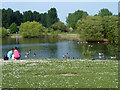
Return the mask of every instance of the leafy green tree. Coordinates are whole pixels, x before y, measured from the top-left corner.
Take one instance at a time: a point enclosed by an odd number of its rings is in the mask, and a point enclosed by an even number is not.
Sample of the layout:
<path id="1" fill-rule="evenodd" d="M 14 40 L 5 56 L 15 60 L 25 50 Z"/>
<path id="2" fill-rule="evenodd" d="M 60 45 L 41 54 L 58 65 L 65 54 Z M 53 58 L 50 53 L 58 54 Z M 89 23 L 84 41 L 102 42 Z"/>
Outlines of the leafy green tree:
<path id="1" fill-rule="evenodd" d="M 19 11 L 15 11 L 14 13 L 13 11 L 12 22 L 14 22 L 18 25 L 16 26 L 20 26 L 20 25 L 22 21 L 22 15 Z"/>
<path id="2" fill-rule="evenodd" d="M 42 24 L 39 24 L 39 22 L 36 22 L 34 21 L 30 23 L 31 27 L 31 29 L 29 30 L 31 33 L 31 37 L 35 37 L 35 36 L 39 37 L 42 36 L 43 28 Z"/>
<path id="3" fill-rule="evenodd" d="M 90 41 L 95 41 L 102 40 L 104 38 L 102 32 L 103 31 L 102 24 L 101 25 L 102 18 L 99 16 L 89 16 L 85 19 L 80 19 L 77 23 L 77 30 L 80 34 L 80 37 L 85 40 Z"/>
<path id="4" fill-rule="evenodd" d="M 18 32 L 17 26 L 16 23 L 12 23 L 9 28 L 10 30 L 11 35 L 12 34 Z"/>
<path id="5" fill-rule="evenodd" d="M 57 37 L 59 33 L 59 30 L 55 31 L 54 32 L 54 37 Z"/>
<path id="6" fill-rule="evenodd" d="M 47 13 L 43 13 L 39 15 L 41 16 L 41 18 L 40 22 L 43 26 L 47 27 L 48 25 L 48 14 Z"/>
<path id="7" fill-rule="evenodd" d="M 1 27 L 0 30 L 0 37 L 4 37 L 3 38 L 7 36 L 7 30 L 3 27 Z"/>
<path id="8" fill-rule="evenodd" d="M 98 16 L 96 13 L 94 16 Z"/>
<path id="9" fill-rule="evenodd" d="M 104 36 L 104 38 L 106 38 L 111 41 L 114 42 L 118 42 L 118 32 L 119 34 L 118 29 L 118 17 L 116 16 L 105 16 L 104 18 L 103 16 L 102 22 L 102 26 L 104 30 L 103 32 Z"/>
<path id="10" fill-rule="evenodd" d="M 45 31 L 45 37 L 48 37 L 48 27 Z"/>
<path id="11" fill-rule="evenodd" d="M 12 23 L 13 15 L 13 10 L 9 8 L 7 10 L 3 9 L 2 10 L 2 27 L 8 28 Z"/>
<path id="12" fill-rule="evenodd" d="M 51 26 L 54 30 L 60 30 L 62 32 L 67 32 L 68 30 L 67 31 L 67 26 L 65 24 L 60 21 L 59 21 L 55 23 Z"/>
<path id="13" fill-rule="evenodd" d="M 110 56 L 117 56 L 118 52 L 119 48 L 118 50 L 119 45 L 113 43 L 109 43 L 106 48 L 109 52 Z"/>
<path id="14" fill-rule="evenodd" d="M 34 11 L 33 14 L 33 20 L 39 22 L 40 20 L 40 16 L 39 12 Z"/>
<path id="15" fill-rule="evenodd" d="M 54 31 L 51 27 L 50 32 L 52 39 L 54 36 Z"/>
<path id="16" fill-rule="evenodd" d="M 28 21 L 26 22 L 21 24 L 20 27 L 20 34 L 25 37 L 41 37 L 42 35 L 43 28 L 42 24 L 38 23 L 40 22 L 33 21 L 33 22 Z"/>
<path id="17" fill-rule="evenodd" d="M 73 13 L 69 13 L 68 17 L 66 18 L 67 26 L 69 27 L 73 27 L 71 28 L 75 29 L 76 24 L 78 20 L 82 18 L 86 18 L 88 15 L 88 13 L 81 10 L 78 10 Z"/>
<path id="18" fill-rule="evenodd" d="M 33 14 L 31 10 L 23 12 L 23 22 L 29 21 L 33 21 Z"/>
<path id="19" fill-rule="evenodd" d="M 54 8 L 50 8 L 52 9 L 48 10 L 48 27 L 49 27 L 60 19 L 58 17 L 57 14 L 57 10 Z"/>
<path id="20" fill-rule="evenodd" d="M 120 16 L 120 11 L 118 14 L 119 18 Z"/>
<path id="21" fill-rule="evenodd" d="M 19 11 L 15 11 L 15 13 L 12 9 L 8 8 L 9 9 L 4 10 L 6 9 L 2 9 L 2 26 L 6 28 L 10 28 L 9 27 L 12 23 L 16 23 L 18 27 L 21 23 L 22 21 L 22 15 Z"/>
<path id="22" fill-rule="evenodd" d="M 118 17 L 116 16 L 106 16 L 102 17 L 98 16 L 89 16 L 85 19 L 82 19 L 77 22 L 77 30 L 80 34 L 81 38 L 90 41 L 88 40 L 93 41 L 101 40 L 106 39 L 107 39 L 112 42 L 118 43 L 118 39 L 119 35 L 118 32 L 119 34 L 118 26 L 119 22 L 118 24 Z"/>
<path id="23" fill-rule="evenodd" d="M 112 16 L 112 11 L 111 13 L 108 9 L 104 8 L 100 10 L 98 14 L 98 16 L 104 17 L 105 16 Z"/>
<path id="24" fill-rule="evenodd" d="M 52 38 L 56 38 L 58 36 L 59 32 L 59 30 L 53 31 L 55 30 L 51 28 L 50 31 L 51 36 Z"/>
<path id="25" fill-rule="evenodd" d="M 29 27 L 30 23 L 28 20 L 27 22 L 23 23 L 21 23 L 19 30 L 21 35 L 25 37 L 28 37 L 29 36 L 29 32 L 30 26 Z"/>

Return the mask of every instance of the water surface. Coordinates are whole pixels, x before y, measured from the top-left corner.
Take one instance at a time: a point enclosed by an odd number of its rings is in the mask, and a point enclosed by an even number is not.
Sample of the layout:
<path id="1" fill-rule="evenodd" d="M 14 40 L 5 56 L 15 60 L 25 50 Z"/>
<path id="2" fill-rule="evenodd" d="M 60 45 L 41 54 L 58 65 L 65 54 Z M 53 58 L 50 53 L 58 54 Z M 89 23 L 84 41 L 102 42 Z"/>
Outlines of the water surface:
<path id="1" fill-rule="evenodd" d="M 18 47 L 21 55 L 21 59 L 25 59 L 40 58 L 63 58 L 63 54 L 64 55 L 68 53 L 68 56 L 71 58 L 77 58 L 75 59 L 84 58 L 98 58 L 98 54 L 99 52 L 103 52 L 106 59 L 107 58 L 111 58 L 109 57 L 117 55 L 117 52 L 118 48 L 116 44 L 112 43 L 110 43 L 106 44 L 97 42 L 95 43 L 79 42 L 75 40 L 71 41 L 67 40 L 51 39 L 47 39 L 31 38 L 32 39 L 24 38 L 20 39 L 6 38 L 8 39 L 3 39 L 2 42 L 2 56 L 3 58 L 6 53 L 7 55 L 7 53 L 11 48 Z M 25 55 L 31 48 L 31 54 L 30 52 L 29 57 L 26 58 Z M 34 52 L 37 55 L 35 56 L 34 57 Z"/>

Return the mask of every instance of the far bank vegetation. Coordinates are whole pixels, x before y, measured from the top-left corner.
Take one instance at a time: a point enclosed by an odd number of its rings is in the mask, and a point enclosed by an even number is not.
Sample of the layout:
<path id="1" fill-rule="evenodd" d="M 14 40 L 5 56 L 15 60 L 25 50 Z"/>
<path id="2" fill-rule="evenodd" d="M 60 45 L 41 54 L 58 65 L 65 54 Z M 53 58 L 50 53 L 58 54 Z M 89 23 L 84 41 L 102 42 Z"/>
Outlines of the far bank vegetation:
<path id="1" fill-rule="evenodd" d="M 35 11 L 32 12 L 31 10 L 23 12 L 23 14 L 18 11 L 13 11 L 13 10 L 9 8 L 7 9 L 2 9 L 2 29 L 0 29 L 2 32 L 2 37 L 5 37 L 10 34 L 16 34 L 16 32 L 24 37 L 28 38 L 35 37 L 39 38 L 45 36 L 47 39 L 49 36 L 53 37 L 53 38 L 58 36 L 58 34 L 67 33 L 75 33 L 79 34 L 81 39 L 88 41 L 100 41 L 104 39 L 106 39 L 112 42 L 118 43 L 118 36 L 119 38 L 118 31 L 118 24 L 119 19 L 118 16 L 120 15 L 113 15 L 108 9 L 104 8 L 100 10 L 98 14 L 96 14 L 93 16 L 88 15 L 88 14 L 86 11 L 78 10 L 73 13 L 69 13 L 68 16 L 67 18 L 66 16 L 66 24 L 62 23 L 58 17 L 56 8 L 51 8 L 48 12 L 42 13 Z"/>

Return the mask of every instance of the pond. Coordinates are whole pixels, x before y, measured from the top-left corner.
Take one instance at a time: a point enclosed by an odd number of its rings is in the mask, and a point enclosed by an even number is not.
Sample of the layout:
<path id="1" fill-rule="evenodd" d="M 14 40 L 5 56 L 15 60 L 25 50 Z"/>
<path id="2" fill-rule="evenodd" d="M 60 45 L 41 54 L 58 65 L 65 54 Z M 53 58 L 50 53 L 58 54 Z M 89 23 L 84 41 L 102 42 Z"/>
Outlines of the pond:
<path id="1" fill-rule="evenodd" d="M 2 57 L 4 57 L 4 56 L 10 49 L 15 47 L 15 46 L 19 48 L 19 51 L 21 55 L 21 59 L 25 59 L 42 58 L 63 58 L 63 54 L 64 55 L 68 53 L 69 58 L 73 58 L 77 59 L 82 58 L 95 58 L 95 59 L 99 57 L 98 53 L 103 51 L 105 59 L 106 58 L 111 58 L 109 57 L 117 55 L 118 51 L 118 48 L 116 44 L 112 43 L 106 43 L 108 44 L 97 42 L 92 43 L 90 42 L 79 42 L 76 40 L 69 40 L 53 39 L 49 39 L 41 38 L 43 39 L 35 38 L 30 38 L 32 39 L 26 38 L 20 38 L 22 39 L 14 38 L 5 38 L 7 39 L 2 39 Z M 28 57 L 25 57 L 25 55 L 31 48 L 31 52 Z M 37 55 L 34 55 L 35 54 Z"/>

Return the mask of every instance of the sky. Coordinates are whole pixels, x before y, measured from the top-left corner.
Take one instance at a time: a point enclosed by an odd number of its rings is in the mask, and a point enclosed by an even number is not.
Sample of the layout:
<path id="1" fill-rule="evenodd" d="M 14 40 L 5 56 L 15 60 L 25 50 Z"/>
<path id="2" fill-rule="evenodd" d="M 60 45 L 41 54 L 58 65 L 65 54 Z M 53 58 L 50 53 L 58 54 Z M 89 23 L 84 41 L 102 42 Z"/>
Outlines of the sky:
<path id="1" fill-rule="evenodd" d="M 59 19 L 66 24 L 66 17 L 67 17 L 69 13 L 73 13 L 78 10 L 82 10 L 87 12 L 89 15 L 93 15 L 98 14 L 98 11 L 99 13 L 100 9 L 105 8 L 109 9 L 113 14 L 118 14 L 118 2 L 112 2 L 114 1 L 108 2 L 86 2 L 88 1 L 84 2 L 73 1 L 69 2 L 40 2 L 36 1 L 32 2 L 34 1 L 30 2 L 31 1 L 27 2 L 22 1 L 24 2 L 22 2 L 18 1 L 20 2 L 15 2 L 11 1 L 13 2 L 2 2 L 2 8 L 6 8 L 4 9 L 10 8 L 14 11 L 19 10 L 22 14 L 25 11 L 31 10 L 32 11 L 36 11 L 40 13 L 42 13 L 49 12 L 47 11 L 51 9 L 49 8 L 56 8 Z"/>
<path id="2" fill-rule="evenodd" d="M 5 2 L 27 2 L 25 1 L 30 2 L 118 2 L 120 0 L 0 0 L 0 1 Z"/>

